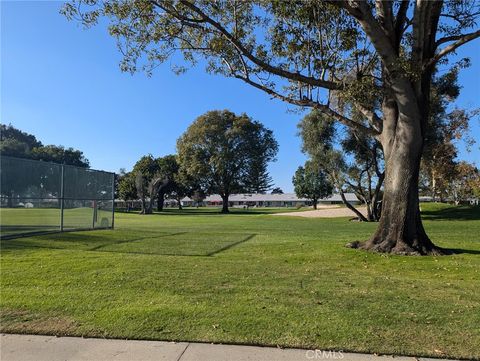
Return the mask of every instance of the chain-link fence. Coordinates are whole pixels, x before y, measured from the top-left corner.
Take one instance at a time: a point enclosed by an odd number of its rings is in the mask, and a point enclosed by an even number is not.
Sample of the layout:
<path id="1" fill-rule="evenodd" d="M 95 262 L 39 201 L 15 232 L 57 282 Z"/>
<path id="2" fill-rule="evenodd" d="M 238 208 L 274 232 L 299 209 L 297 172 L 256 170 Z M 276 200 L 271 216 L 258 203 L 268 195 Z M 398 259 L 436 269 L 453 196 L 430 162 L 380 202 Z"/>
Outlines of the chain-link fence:
<path id="1" fill-rule="evenodd" d="M 113 228 L 114 222 L 114 208 L 115 174 L 106 172 L 47 162 L 1 156 L 0 163 L 1 182 L 0 187 L 0 225 L 2 238 L 13 238 L 25 235 L 46 232 L 86 229 Z"/>

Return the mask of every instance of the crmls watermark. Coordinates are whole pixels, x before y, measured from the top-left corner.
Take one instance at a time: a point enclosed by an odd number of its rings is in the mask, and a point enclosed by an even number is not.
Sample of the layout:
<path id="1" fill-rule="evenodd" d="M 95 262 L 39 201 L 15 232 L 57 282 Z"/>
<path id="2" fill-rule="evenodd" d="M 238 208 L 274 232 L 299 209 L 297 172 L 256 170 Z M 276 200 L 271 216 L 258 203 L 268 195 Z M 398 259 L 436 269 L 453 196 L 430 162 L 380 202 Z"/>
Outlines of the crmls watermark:
<path id="1" fill-rule="evenodd" d="M 305 354 L 306 358 L 311 360 L 330 359 L 343 359 L 344 355 L 342 351 L 325 351 L 316 349 L 314 350 L 307 350 Z"/>

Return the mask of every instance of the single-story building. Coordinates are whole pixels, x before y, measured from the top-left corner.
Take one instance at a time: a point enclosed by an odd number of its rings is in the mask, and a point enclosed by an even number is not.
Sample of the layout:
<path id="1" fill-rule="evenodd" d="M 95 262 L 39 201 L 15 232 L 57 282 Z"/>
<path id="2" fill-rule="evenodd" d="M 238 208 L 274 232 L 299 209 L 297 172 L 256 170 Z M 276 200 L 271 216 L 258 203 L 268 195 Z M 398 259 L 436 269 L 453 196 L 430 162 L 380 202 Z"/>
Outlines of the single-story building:
<path id="1" fill-rule="evenodd" d="M 297 197 L 294 193 L 285 193 L 283 194 L 232 194 L 229 198 L 229 207 L 236 207 L 297 207 L 312 206 L 311 199 L 301 198 Z M 223 205 L 221 196 L 217 194 L 213 194 L 206 197 L 202 202 L 196 203 L 193 199 L 186 197 L 181 200 L 182 206 L 218 207 Z M 122 200 L 116 200 L 114 205 L 118 208 L 127 208 L 136 209 L 141 207 L 141 201 L 137 200 L 126 202 Z M 318 204 L 341 204 L 342 200 L 339 194 L 334 195 L 318 201 Z M 360 204 L 360 202 L 354 193 L 345 193 L 346 200 L 353 204 Z M 164 203 L 164 207 L 178 207 L 177 201 L 173 199 L 166 199 Z"/>
<path id="2" fill-rule="evenodd" d="M 229 207 L 291 207 L 312 206 L 312 203 L 310 199 L 302 198 L 297 197 L 295 193 L 286 193 L 282 194 L 232 194 L 229 198 Z M 203 201 L 198 204 L 189 197 L 182 198 L 182 206 L 221 206 L 223 202 L 220 195 L 215 194 L 206 197 Z M 343 202 L 339 194 L 334 194 L 334 195 L 318 201 L 318 204 L 339 204 Z M 354 193 L 345 193 L 346 200 L 354 204 L 359 204 L 360 202 Z"/>

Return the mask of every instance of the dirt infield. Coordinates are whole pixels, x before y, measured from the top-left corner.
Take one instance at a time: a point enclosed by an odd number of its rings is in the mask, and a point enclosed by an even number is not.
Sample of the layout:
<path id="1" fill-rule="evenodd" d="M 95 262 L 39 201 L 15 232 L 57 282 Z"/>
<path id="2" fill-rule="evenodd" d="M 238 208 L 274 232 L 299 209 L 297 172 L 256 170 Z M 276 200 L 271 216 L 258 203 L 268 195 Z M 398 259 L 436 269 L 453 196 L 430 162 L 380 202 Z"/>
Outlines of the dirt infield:
<path id="1" fill-rule="evenodd" d="M 280 213 L 276 213 L 272 215 L 279 216 L 291 216 L 311 218 L 325 218 L 348 217 L 357 217 L 352 211 L 347 208 L 333 205 L 324 205 L 322 206 L 318 206 L 318 210 L 313 210 L 298 212 Z M 366 207 L 359 207 L 357 208 L 362 214 L 366 215 Z"/>

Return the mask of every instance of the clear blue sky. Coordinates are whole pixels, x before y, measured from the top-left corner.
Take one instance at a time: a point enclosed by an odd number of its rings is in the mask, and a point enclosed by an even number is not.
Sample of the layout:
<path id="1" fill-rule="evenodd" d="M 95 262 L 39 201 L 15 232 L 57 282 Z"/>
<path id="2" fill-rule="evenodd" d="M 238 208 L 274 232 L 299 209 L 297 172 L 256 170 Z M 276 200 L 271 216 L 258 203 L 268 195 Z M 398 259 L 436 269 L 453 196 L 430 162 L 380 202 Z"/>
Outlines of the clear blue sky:
<path id="1" fill-rule="evenodd" d="M 277 162 L 271 165 L 270 170 L 276 184 L 286 191 L 292 191 L 291 178 L 295 170 L 305 159 L 300 150 L 300 141 L 296 135 L 296 125 L 301 115 L 289 112 L 292 108 L 236 80 L 205 74 L 202 67 L 192 69 L 184 75 L 176 76 L 171 72 L 169 62 L 159 67 L 151 78 L 142 73 L 131 75 L 120 72 L 118 65 L 120 58 L 114 39 L 109 36 L 104 25 L 86 31 L 76 23 L 68 21 L 57 12 L 63 3 L 54 1 L 24 2 L 1 1 L 1 121 L 33 134 L 45 144 L 57 144 L 82 150 L 94 168 L 117 171 L 122 167 L 130 169 L 139 157 L 149 153 L 158 156 L 174 153 L 176 139 L 198 115 L 213 109 L 229 109 L 237 113 L 244 112 L 273 130 L 280 146 Z M 463 72 L 460 78 L 463 90 L 458 102 L 459 106 L 480 107 L 479 91 L 480 73 L 480 40 L 464 47 L 458 56 L 470 56 L 474 65 Z M 468 154 L 460 144 L 460 158 L 480 164 L 479 144 Z M 480 126 L 477 119 L 472 125 L 474 137 L 480 140 Z"/>

